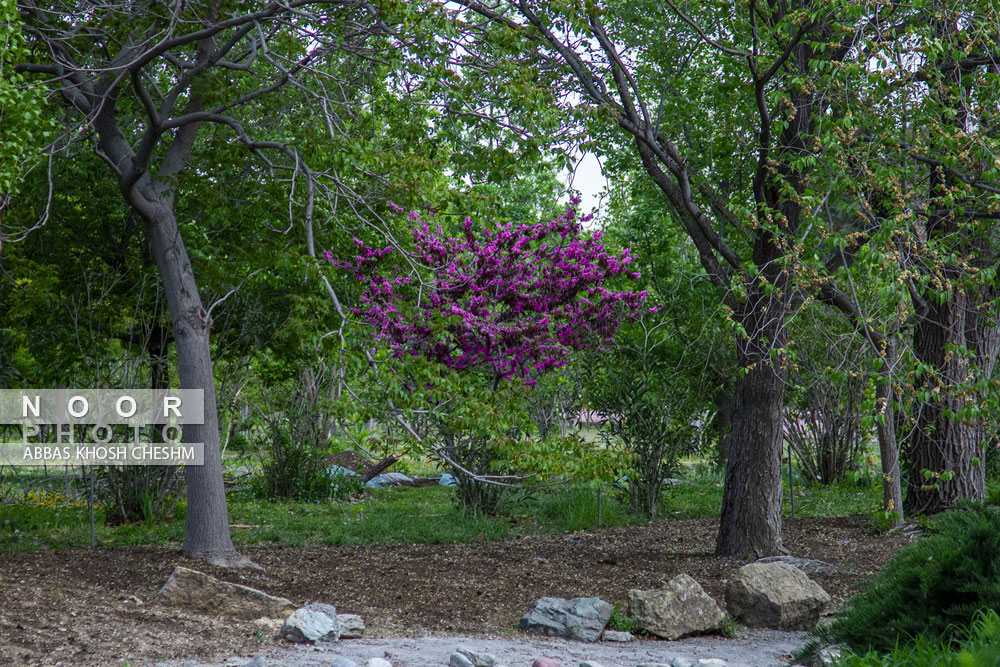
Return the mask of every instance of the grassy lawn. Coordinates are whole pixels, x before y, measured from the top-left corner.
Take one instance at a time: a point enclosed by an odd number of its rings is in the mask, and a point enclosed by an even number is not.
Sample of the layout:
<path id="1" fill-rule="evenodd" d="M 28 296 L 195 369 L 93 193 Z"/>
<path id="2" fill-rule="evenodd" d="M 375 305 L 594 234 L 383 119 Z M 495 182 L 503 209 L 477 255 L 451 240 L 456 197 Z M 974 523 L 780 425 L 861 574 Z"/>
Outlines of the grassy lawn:
<path id="1" fill-rule="evenodd" d="M 441 487 L 375 489 L 350 500 L 319 503 L 271 502 L 254 499 L 245 489 L 229 493 L 229 510 L 234 542 L 241 544 L 269 543 L 290 546 L 321 544 L 369 544 L 466 542 L 479 539 L 495 540 L 526 533 L 558 533 L 598 529 L 598 494 L 595 485 L 576 485 L 512 494 L 500 518 L 462 512 L 453 502 L 453 490 Z M 0 508 L 0 552 L 89 546 L 90 530 L 85 499 L 66 497 L 55 479 L 50 489 L 39 486 L 30 497 L 9 493 Z M 722 475 L 704 465 L 686 466 L 682 482 L 666 488 L 658 515 L 663 519 L 717 518 L 722 496 Z M 880 490 L 877 485 L 860 486 L 847 483 L 832 486 L 796 487 L 796 516 L 811 517 L 826 516 L 875 515 L 880 505 Z M 96 511 L 96 540 L 106 546 L 179 544 L 183 540 L 185 507 L 182 501 L 170 522 L 105 527 L 103 512 Z M 600 526 L 621 526 L 642 522 L 641 518 L 628 514 L 611 489 L 602 490 Z M 783 515 L 790 516 L 787 489 L 783 501 Z"/>

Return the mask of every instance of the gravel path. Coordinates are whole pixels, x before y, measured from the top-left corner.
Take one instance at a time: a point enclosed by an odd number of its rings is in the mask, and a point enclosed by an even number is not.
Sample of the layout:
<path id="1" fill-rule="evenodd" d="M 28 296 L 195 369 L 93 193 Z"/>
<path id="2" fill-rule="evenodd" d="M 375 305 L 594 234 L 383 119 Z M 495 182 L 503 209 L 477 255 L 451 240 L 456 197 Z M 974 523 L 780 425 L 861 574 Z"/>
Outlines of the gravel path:
<path id="1" fill-rule="evenodd" d="M 336 657 L 350 658 L 362 666 L 371 658 L 387 658 L 394 667 L 442 667 L 448 665 L 450 655 L 458 648 L 467 648 L 479 653 L 493 653 L 499 664 L 511 667 L 529 667 L 534 658 L 547 657 L 557 659 L 563 667 L 576 667 L 581 661 L 592 660 L 606 667 L 632 667 L 641 663 L 669 663 L 674 657 L 683 657 L 695 662 L 702 658 L 723 659 L 728 667 L 777 667 L 787 665 L 790 655 L 807 643 L 807 633 L 766 630 L 742 630 L 736 638 L 694 637 L 672 642 L 643 640 L 622 644 L 606 642 L 592 644 L 554 639 L 491 639 L 464 637 L 440 637 L 351 640 L 334 643 L 321 642 L 314 646 L 301 646 L 261 653 L 269 667 L 328 667 Z M 189 661 L 158 663 L 164 667 L 242 667 L 254 656 L 232 657 L 221 663 L 204 663 Z"/>

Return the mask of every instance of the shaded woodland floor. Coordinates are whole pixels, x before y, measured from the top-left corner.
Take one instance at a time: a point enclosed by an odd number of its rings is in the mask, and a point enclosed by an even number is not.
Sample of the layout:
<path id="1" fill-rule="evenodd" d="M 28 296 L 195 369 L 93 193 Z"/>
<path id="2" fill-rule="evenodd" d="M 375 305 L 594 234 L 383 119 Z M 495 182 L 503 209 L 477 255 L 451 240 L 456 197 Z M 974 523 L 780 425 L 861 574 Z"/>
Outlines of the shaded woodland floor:
<path id="1" fill-rule="evenodd" d="M 266 570 L 222 570 L 183 558 L 178 547 L 127 547 L 42 551 L 0 555 L 0 664 L 146 664 L 163 659 L 191 658 L 207 660 L 225 655 L 251 655 L 278 643 L 251 622 L 198 616 L 156 605 L 155 595 L 176 565 L 183 564 L 302 603 L 320 601 L 334 604 L 340 612 L 363 615 L 371 637 L 444 635 L 513 636 L 519 618 L 539 596 L 597 596 L 622 605 L 630 588 L 652 588 L 680 573 L 690 574 L 721 604 L 726 578 L 743 563 L 713 555 L 717 520 L 663 520 L 653 524 L 552 536 L 528 535 L 500 541 L 485 540 L 462 544 L 286 547 L 246 546 L 243 551 Z M 864 517 L 785 519 L 785 544 L 794 555 L 828 561 L 844 568 L 842 574 L 814 577 L 840 605 L 856 585 L 875 574 L 907 540 L 900 535 L 872 535 L 869 520 Z"/>

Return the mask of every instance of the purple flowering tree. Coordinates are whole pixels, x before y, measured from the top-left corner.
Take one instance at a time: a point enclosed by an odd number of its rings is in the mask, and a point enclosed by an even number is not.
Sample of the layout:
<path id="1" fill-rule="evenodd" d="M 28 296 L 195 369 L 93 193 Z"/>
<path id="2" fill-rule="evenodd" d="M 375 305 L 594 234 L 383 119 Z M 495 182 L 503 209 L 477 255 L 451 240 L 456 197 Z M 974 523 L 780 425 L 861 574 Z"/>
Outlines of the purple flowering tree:
<path id="1" fill-rule="evenodd" d="M 468 217 L 454 236 L 416 213 L 409 213 L 415 244 L 405 263 L 389 261 L 401 256 L 393 247 L 373 248 L 356 239 L 358 251 L 353 259 L 337 259 L 328 251 L 325 256 L 335 266 L 352 274 L 363 286 L 354 314 L 374 329 L 376 341 L 395 358 L 419 357 L 442 366 L 467 381 L 474 375 L 486 380 L 488 391 L 499 392 L 504 384 L 532 386 L 542 374 L 566 364 L 572 351 L 611 340 L 623 319 L 636 313 L 646 293 L 611 289 L 608 281 L 627 282 L 640 277 L 628 267 L 633 257 L 628 249 L 616 254 L 604 245 L 601 232 L 586 232 L 581 225 L 589 219 L 577 215 L 575 200 L 553 220 L 538 223 L 477 226 Z M 452 427 L 440 429 L 444 445 L 437 451 L 462 479 L 473 485 L 488 480 L 479 456 L 488 446 L 489 435 L 479 431 L 464 438 Z M 414 392 L 432 388 L 413 384 Z M 394 206 L 400 216 L 406 212 Z"/>

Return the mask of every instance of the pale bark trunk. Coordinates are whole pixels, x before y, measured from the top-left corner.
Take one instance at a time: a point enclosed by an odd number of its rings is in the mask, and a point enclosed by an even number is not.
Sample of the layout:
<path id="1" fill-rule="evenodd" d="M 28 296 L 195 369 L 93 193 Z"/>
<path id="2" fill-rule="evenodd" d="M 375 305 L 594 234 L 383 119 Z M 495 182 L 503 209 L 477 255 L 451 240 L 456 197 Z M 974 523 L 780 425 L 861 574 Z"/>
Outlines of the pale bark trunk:
<path id="1" fill-rule="evenodd" d="M 880 452 L 883 494 L 883 509 L 889 512 L 896 512 L 896 526 L 905 521 L 899 463 L 899 452 L 895 428 L 896 424 L 891 373 L 896 361 L 896 340 L 890 337 L 886 342 L 886 348 L 881 376 L 876 391 L 877 406 L 881 406 L 882 413 L 876 415 L 877 432 Z"/>
<path id="2" fill-rule="evenodd" d="M 187 492 L 187 509 L 184 554 L 217 565 L 230 567 L 250 565 L 250 561 L 237 552 L 231 540 L 223 479 L 215 386 L 210 348 L 210 320 L 202 303 L 188 255 L 172 208 L 153 193 L 148 179 L 144 176 L 129 193 L 123 193 L 145 223 L 146 238 L 160 273 L 174 330 L 174 341 L 178 362 L 177 372 L 181 389 L 202 389 L 204 393 L 204 424 L 186 425 L 183 430 L 184 441 L 204 443 L 204 466 L 185 466 L 185 481 Z"/>

